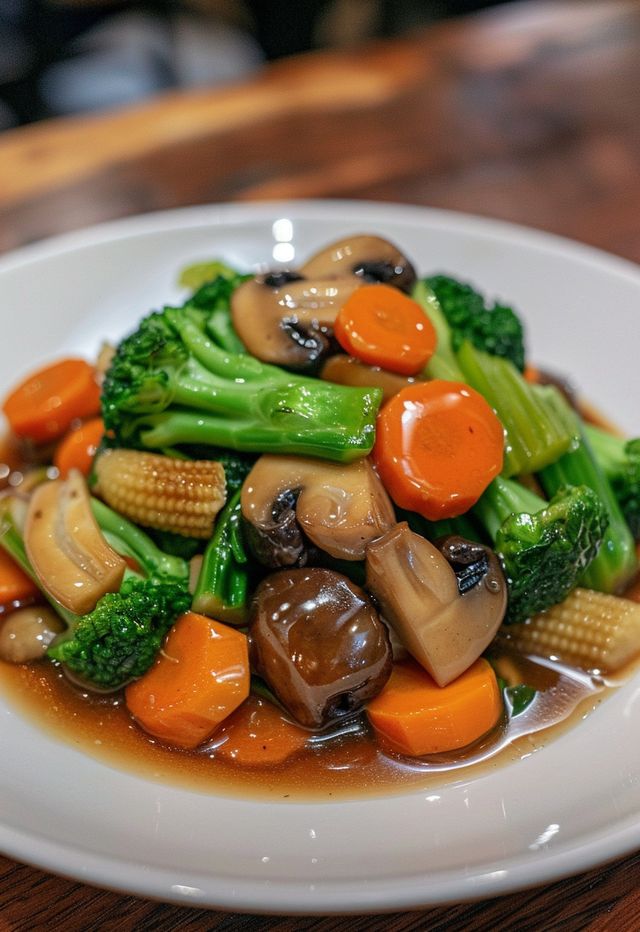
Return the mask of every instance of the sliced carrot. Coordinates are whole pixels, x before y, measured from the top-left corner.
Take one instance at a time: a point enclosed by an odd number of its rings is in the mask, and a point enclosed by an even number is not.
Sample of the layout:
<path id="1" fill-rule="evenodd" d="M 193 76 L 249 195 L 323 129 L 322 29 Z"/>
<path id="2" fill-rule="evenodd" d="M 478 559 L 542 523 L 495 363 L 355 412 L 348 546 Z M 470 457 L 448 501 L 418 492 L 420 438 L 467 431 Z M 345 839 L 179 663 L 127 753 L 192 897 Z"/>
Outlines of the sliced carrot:
<path id="1" fill-rule="evenodd" d="M 309 738 L 309 732 L 286 720 L 280 710 L 270 702 L 255 696 L 250 696 L 220 727 L 216 735 L 215 756 L 246 767 L 268 766 L 280 763 L 302 750 Z"/>
<path id="2" fill-rule="evenodd" d="M 433 326 L 418 304 L 402 292 L 388 285 L 377 284 L 364 286 L 354 291 L 340 310 L 334 324 L 334 335 L 344 350 L 366 363 L 408 376 L 419 373 L 434 352 L 436 345 L 436 334 Z"/>
<path id="3" fill-rule="evenodd" d="M 368 704 L 367 713 L 374 730 L 391 749 L 409 756 L 421 756 L 451 751 L 465 747 L 485 735 L 497 725 L 503 713 L 503 708 L 500 691 L 495 674 L 488 662 L 480 658 L 463 674 L 445 687 L 439 687 L 426 671 L 411 659 L 395 663 L 390 679 L 380 694 Z"/>
<path id="4" fill-rule="evenodd" d="M 60 438 L 71 426 L 74 420 L 98 415 L 100 408 L 100 390 L 96 381 L 94 368 L 82 359 L 68 358 L 48 366 L 30 375 L 5 398 L 2 407 L 12 430 L 17 436 L 29 439 L 37 443 L 43 443 Z"/>
<path id="5" fill-rule="evenodd" d="M 384 485 L 397 505 L 416 512 L 431 520 L 454 517 L 464 513 L 475 503 L 494 477 L 501 472 L 503 460 L 504 430 L 493 410 L 481 395 L 463 383 L 438 380 L 417 383 L 402 390 L 385 405 L 378 417 L 374 458 Z"/>
<path id="6" fill-rule="evenodd" d="M 36 597 L 39 593 L 37 586 L 23 571 L 4 549 L 0 547 L 0 605 L 4 606 L 16 601 L 20 601 Z"/>
<path id="7" fill-rule="evenodd" d="M 66 478 L 70 469 L 76 468 L 85 476 L 89 475 L 95 454 L 104 434 L 104 425 L 101 418 L 92 418 L 67 433 L 60 442 L 54 453 L 54 464 L 58 469 L 61 477 Z"/>
<path id="8" fill-rule="evenodd" d="M 536 384 L 540 382 L 540 373 L 538 369 L 534 366 L 532 364 L 528 363 L 525 367 L 524 373 L 523 374 L 526 381 L 532 384 Z"/>
<path id="9" fill-rule="evenodd" d="M 184 748 L 195 748 L 208 738 L 215 730 L 248 696 L 250 684 L 247 638 L 241 632 L 194 612 L 187 612 L 179 618 L 171 630 L 156 662 L 146 674 L 125 689 L 125 698 L 128 709 L 144 730 L 170 744 Z"/>

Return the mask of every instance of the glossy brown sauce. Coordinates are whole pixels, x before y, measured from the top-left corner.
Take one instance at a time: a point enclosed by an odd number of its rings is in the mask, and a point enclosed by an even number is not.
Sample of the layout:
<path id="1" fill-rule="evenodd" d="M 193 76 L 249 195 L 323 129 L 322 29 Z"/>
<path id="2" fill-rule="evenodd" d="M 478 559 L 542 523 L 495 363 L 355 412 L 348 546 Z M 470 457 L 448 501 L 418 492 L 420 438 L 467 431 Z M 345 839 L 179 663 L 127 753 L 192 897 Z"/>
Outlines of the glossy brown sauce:
<path id="1" fill-rule="evenodd" d="M 25 715 L 59 739 L 115 767 L 158 781 L 200 791 L 245 796 L 297 799 L 340 798 L 385 794 L 452 783 L 528 755 L 594 710 L 612 688 L 595 677 L 513 656 L 504 655 L 494 658 L 499 670 L 539 689 L 531 706 L 509 722 L 503 721 L 494 732 L 463 753 L 413 760 L 384 753 L 362 719 L 350 726 L 356 733 L 312 739 L 304 749 L 280 765 L 243 767 L 238 765 L 217 750 L 213 740 L 210 746 L 187 752 L 164 746 L 141 731 L 128 714 L 121 697 L 92 697 L 73 688 L 53 663 L 44 662 L 16 667 L 0 662 L 0 691 Z"/>

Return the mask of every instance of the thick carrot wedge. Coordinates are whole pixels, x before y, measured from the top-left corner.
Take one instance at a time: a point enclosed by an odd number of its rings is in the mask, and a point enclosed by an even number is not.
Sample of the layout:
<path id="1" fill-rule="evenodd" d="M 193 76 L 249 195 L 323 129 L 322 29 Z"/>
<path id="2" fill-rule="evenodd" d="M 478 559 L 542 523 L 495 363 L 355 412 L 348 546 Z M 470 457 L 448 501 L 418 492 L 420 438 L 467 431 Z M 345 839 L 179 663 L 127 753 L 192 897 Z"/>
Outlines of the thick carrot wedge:
<path id="1" fill-rule="evenodd" d="M 144 730 L 165 742 L 183 748 L 195 748 L 207 739 L 216 729 L 248 696 L 250 681 L 247 640 L 244 634 L 207 617 L 190 611 L 180 617 L 169 633 L 162 651 L 152 668 L 142 677 L 125 689 L 126 704 L 130 712 Z"/>
<path id="2" fill-rule="evenodd" d="M 67 358 L 46 367 L 30 375 L 10 392 L 3 402 L 2 407 L 12 430 L 17 436 L 29 439 L 36 443 L 48 442 L 59 438 L 70 428 L 74 420 L 97 415 L 100 409 L 100 390 L 96 380 L 94 368 L 85 361 L 77 358 Z"/>
<path id="3" fill-rule="evenodd" d="M 15 601 L 20 601 L 36 597 L 39 592 L 38 588 L 7 553 L 4 549 L 0 547 L 0 605 L 8 605 Z"/>
<path id="4" fill-rule="evenodd" d="M 391 677 L 384 689 L 366 708 L 370 722 L 382 741 L 393 750 L 408 756 L 421 756 L 456 750 L 472 743 L 490 731 L 500 720 L 503 710 L 501 695 L 495 674 L 488 662 L 480 658 L 463 674 L 447 686 L 441 688 L 415 661 L 407 660 L 395 664 Z"/>
<path id="5" fill-rule="evenodd" d="M 216 735 L 216 739 L 220 741 L 215 750 L 216 758 L 226 759 L 245 767 L 268 766 L 281 763 L 301 750 L 309 738 L 309 732 L 286 720 L 280 710 L 270 702 L 255 696 L 251 697 L 222 724 Z"/>
<path id="6" fill-rule="evenodd" d="M 92 418 L 69 432 L 61 441 L 54 452 L 54 464 L 58 469 L 61 477 L 66 478 L 70 469 L 78 469 L 84 476 L 88 476 L 92 465 L 94 456 L 104 434 L 104 425 L 101 418 Z"/>

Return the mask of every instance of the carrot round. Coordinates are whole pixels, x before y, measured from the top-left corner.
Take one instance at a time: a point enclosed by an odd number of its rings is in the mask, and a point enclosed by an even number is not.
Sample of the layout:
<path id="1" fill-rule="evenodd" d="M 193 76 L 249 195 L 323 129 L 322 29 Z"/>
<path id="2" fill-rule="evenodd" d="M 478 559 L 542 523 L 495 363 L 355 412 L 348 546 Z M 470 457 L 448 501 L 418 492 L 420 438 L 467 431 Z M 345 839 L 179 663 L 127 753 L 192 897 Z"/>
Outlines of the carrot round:
<path id="1" fill-rule="evenodd" d="M 11 391 L 4 401 L 2 407 L 12 430 L 16 435 L 40 443 L 48 442 L 59 438 L 70 428 L 74 420 L 98 415 L 100 408 L 100 390 L 96 381 L 94 368 L 82 359 L 68 358 L 45 367 L 29 376 Z"/>
<path id="2" fill-rule="evenodd" d="M 419 513 L 431 521 L 463 514 L 475 503 L 491 481 L 502 470 L 504 439 L 503 428 L 494 411 L 481 395 L 465 384 L 440 380 L 432 380 L 407 387 L 394 396 L 383 408 L 378 418 L 374 451 L 374 459 L 385 487 L 397 505 Z"/>
<path id="3" fill-rule="evenodd" d="M 61 477 L 66 478 L 70 469 L 77 469 L 85 476 L 89 475 L 95 454 L 104 434 L 104 425 L 101 418 L 92 418 L 67 433 L 60 442 L 54 453 L 54 464 L 58 469 Z"/>
<path id="4" fill-rule="evenodd" d="M 179 618 L 171 630 L 155 663 L 146 674 L 125 688 L 125 698 L 128 709 L 144 730 L 165 742 L 181 748 L 195 748 L 207 739 L 215 730 L 249 695 L 250 679 L 247 642 L 245 634 L 195 612 L 187 612 Z"/>
<path id="5" fill-rule="evenodd" d="M 268 766 L 281 763 L 303 749 L 309 737 L 309 732 L 286 720 L 281 711 L 270 702 L 251 695 L 220 727 L 216 735 L 215 756 L 248 767 Z"/>
<path id="6" fill-rule="evenodd" d="M 366 285 L 355 290 L 340 310 L 334 324 L 334 335 L 344 350 L 366 363 L 408 376 L 418 374 L 423 368 L 436 348 L 436 334 L 433 326 L 418 304 L 402 292 L 387 284 Z"/>
<path id="7" fill-rule="evenodd" d="M 498 723 L 503 713 L 503 708 L 500 691 L 495 674 L 488 662 L 480 658 L 463 674 L 445 687 L 439 687 L 426 671 L 412 660 L 401 661 L 395 664 L 390 679 L 381 693 L 368 704 L 367 713 L 374 730 L 390 749 L 409 756 L 421 756 L 457 750 L 471 744 L 492 730 Z"/>
<path id="8" fill-rule="evenodd" d="M 16 601 L 22 601 L 36 597 L 39 593 L 38 588 L 4 549 L 0 547 L 0 605 L 6 606 Z"/>

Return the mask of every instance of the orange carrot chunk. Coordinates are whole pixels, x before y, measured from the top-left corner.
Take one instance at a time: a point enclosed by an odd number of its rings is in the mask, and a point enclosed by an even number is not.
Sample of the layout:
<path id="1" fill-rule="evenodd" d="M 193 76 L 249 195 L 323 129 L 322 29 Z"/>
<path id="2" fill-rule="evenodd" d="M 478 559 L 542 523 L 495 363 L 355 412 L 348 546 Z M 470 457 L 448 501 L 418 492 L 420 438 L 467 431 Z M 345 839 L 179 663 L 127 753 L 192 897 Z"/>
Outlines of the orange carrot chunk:
<path id="1" fill-rule="evenodd" d="M 4 549 L 0 547 L 0 605 L 4 606 L 16 601 L 20 601 L 36 597 L 39 593 L 37 586 L 23 571 Z"/>
<path id="2" fill-rule="evenodd" d="M 487 661 L 480 658 L 458 678 L 444 687 L 439 687 L 426 671 L 412 660 L 404 660 L 395 664 L 390 679 L 381 693 L 368 704 L 367 713 L 375 732 L 390 749 L 406 755 L 415 757 L 457 750 L 473 743 L 494 728 L 502 716 L 503 708 L 500 691 L 494 671 Z"/>
<path id="3" fill-rule="evenodd" d="M 432 380 L 409 386 L 398 393 L 384 406 L 378 418 L 374 451 L 375 462 L 385 487 L 398 506 L 417 512 L 430 520 L 454 517 L 464 513 L 475 503 L 491 481 L 502 469 L 504 441 L 503 428 L 494 411 L 480 394 L 463 383 L 440 380 Z"/>
<path id="4" fill-rule="evenodd" d="M 74 420 L 97 415 L 100 409 L 100 390 L 96 381 L 94 368 L 82 359 L 68 358 L 48 366 L 31 375 L 8 394 L 2 406 L 12 431 L 18 436 L 40 444 L 60 438 L 71 426 Z"/>
<path id="5" fill-rule="evenodd" d="M 408 376 L 419 373 L 434 352 L 436 345 L 436 333 L 431 323 L 417 303 L 400 291 L 388 285 L 374 283 L 355 290 L 340 310 L 334 324 L 335 337 L 346 352 L 368 364 Z"/>
<path id="6" fill-rule="evenodd" d="M 125 688 L 127 708 L 144 730 L 165 742 L 181 748 L 195 748 L 207 739 L 216 729 L 249 695 L 250 679 L 247 640 L 244 634 L 219 622 L 193 612 L 187 612 L 179 618 L 169 633 L 162 651 L 154 664 L 145 675 Z"/>
<path id="7" fill-rule="evenodd" d="M 104 434 L 104 425 L 102 419 L 98 417 L 86 421 L 70 431 L 65 435 L 57 447 L 54 454 L 54 464 L 58 469 L 61 477 L 66 478 L 70 470 L 75 468 L 85 476 L 89 475 L 95 454 Z"/>
<path id="8" fill-rule="evenodd" d="M 301 751 L 309 738 L 309 732 L 285 719 L 281 711 L 270 702 L 255 696 L 251 697 L 224 722 L 216 734 L 215 756 L 246 767 L 267 766 L 282 763 L 291 756 Z"/>

